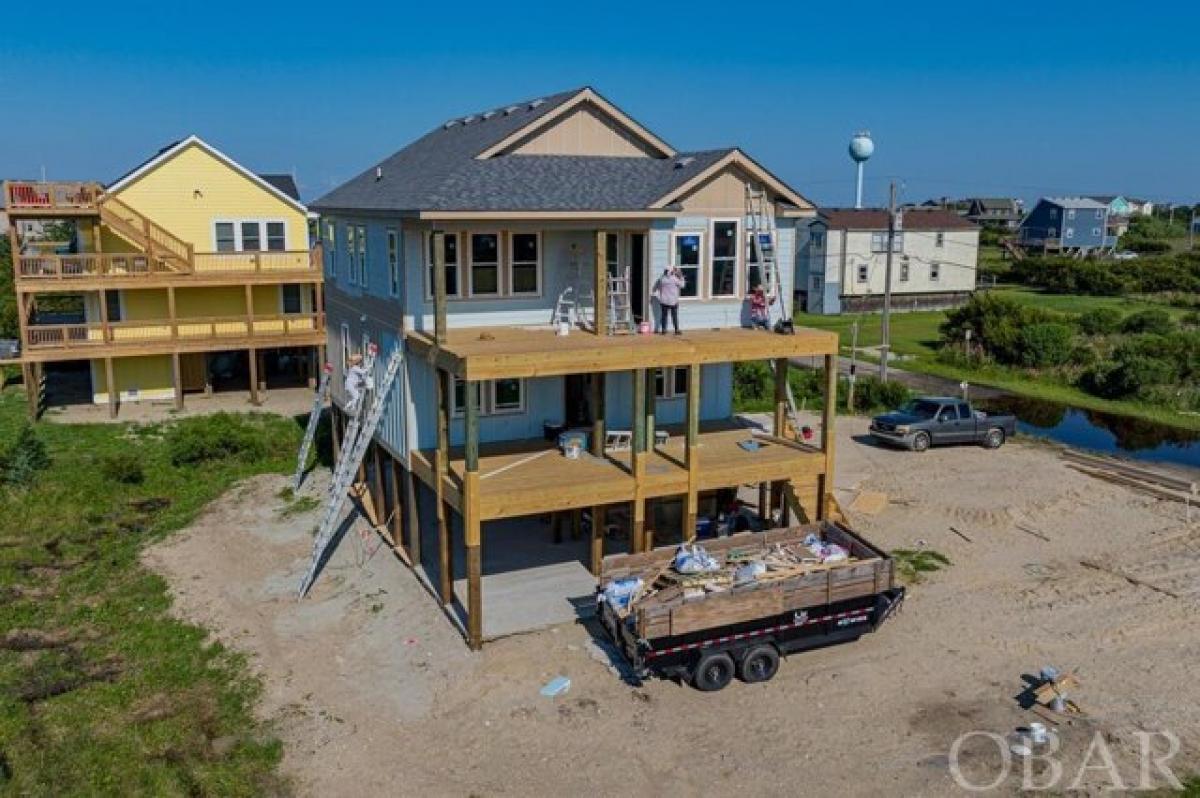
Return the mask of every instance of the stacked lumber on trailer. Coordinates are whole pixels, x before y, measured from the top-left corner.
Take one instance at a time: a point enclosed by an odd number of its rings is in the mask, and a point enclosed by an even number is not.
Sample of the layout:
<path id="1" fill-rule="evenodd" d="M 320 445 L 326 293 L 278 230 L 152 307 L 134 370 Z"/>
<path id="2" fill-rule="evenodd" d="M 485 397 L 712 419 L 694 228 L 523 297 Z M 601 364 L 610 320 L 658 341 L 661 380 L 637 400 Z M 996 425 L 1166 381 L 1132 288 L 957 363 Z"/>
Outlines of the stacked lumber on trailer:
<path id="1" fill-rule="evenodd" d="M 643 590 L 630 601 L 628 613 L 638 637 L 645 639 L 680 635 L 878 593 L 893 586 L 892 561 L 839 524 L 827 522 L 756 533 L 744 533 L 704 543 L 706 552 L 722 565 L 722 571 L 705 575 L 679 575 L 671 570 L 675 549 L 662 549 L 638 555 L 613 555 L 604 559 L 601 585 L 615 579 L 635 577 L 643 580 Z M 811 533 L 845 548 L 849 559 L 833 562 L 806 561 L 795 553 L 804 548 L 803 540 Z M 756 579 L 735 585 L 731 572 L 738 566 L 755 559 L 768 564 L 768 570 Z"/>

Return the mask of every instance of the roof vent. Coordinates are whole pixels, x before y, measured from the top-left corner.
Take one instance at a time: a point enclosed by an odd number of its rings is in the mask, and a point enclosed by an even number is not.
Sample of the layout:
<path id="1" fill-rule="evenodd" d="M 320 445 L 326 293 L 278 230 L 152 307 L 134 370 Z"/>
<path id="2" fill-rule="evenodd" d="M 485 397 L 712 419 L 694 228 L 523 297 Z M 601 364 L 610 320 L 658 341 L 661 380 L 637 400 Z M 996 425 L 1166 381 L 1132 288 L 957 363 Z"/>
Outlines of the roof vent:
<path id="1" fill-rule="evenodd" d="M 503 112 L 505 116 L 510 115 L 520 109 L 518 105 L 512 105 L 505 108 Z"/>
<path id="2" fill-rule="evenodd" d="M 377 165 L 375 169 L 375 180 L 378 181 L 382 180 L 383 176 L 383 171 L 381 165 Z"/>
<path id="3" fill-rule="evenodd" d="M 497 112 L 493 110 L 486 112 L 482 114 L 482 119 L 487 120 L 495 116 Z"/>
<path id="4" fill-rule="evenodd" d="M 681 169 L 686 167 L 696 160 L 693 156 L 685 156 L 680 158 L 676 161 L 674 165 L 676 169 Z"/>
<path id="5" fill-rule="evenodd" d="M 529 104 L 529 109 L 531 110 L 535 109 L 541 105 L 545 103 L 545 100 L 540 98 L 533 101 Z"/>
<path id="6" fill-rule="evenodd" d="M 458 124 L 458 119 L 453 119 L 444 123 L 444 129 L 449 129 Z"/>
<path id="7" fill-rule="evenodd" d="M 466 125 L 476 120 L 477 117 L 473 115 L 469 115 L 461 120 L 462 124 Z"/>

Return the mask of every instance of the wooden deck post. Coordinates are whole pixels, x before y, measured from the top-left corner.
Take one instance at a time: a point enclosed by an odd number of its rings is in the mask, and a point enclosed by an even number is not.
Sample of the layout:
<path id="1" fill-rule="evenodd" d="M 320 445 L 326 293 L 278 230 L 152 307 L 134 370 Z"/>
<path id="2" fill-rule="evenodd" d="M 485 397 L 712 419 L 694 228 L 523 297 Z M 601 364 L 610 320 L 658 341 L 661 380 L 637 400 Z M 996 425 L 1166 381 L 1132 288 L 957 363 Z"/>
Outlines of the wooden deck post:
<path id="1" fill-rule="evenodd" d="M 99 312 L 101 324 L 102 339 L 106 345 L 111 342 L 110 323 L 108 316 L 108 310 L 106 298 L 107 294 L 106 290 L 102 288 L 98 292 L 98 298 Z"/>
<path id="2" fill-rule="evenodd" d="M 634 480 L 634 494 L 631 537 L 631 550 L 635 553 L 644 551 L 645 535 L 645 513 L 644 482 L 647 453 L 647 436 L 646 401 L 647 369 L 637 369 L 632 372 L 633 386 L 633 450 L 631 454 L 631 463 Z"/>
<path id="3" fill-rule="evenodd" d="M 606 385 L 605 374 L 601 372 L 591 374 L 591 394 L 590 401 L 593 419 L 592 430 L 591 451 L 594 456 L 602 458 L 605 452 L 606 426 Z"/>
<path id="4" fill-rule="evenodd" d="M 109 418 L 117 418 L 118 402 L 118 390 L 115 381 L 113 359 L 110 357 L 105 358 L 105 371 L 108 400 Z"/>
<path id="5" fill-rule="evenodd" d="M 778 437 L 787 437 L 788 409 L 787 397 L 790 360 L 785 357 L 775 359 L 774 366 L 774 399 L 773 434 Z M 786 526 L 787 520 L 787 512 L 783 498 L 783 482 L 776 481 L 771 484 L 770 506 L 773 510 L 779 509 L 781 526 Z"/>
<path id="6" fill-rule="evenodd" d="M 340 441 L 341 437 L 340 424 L 340 413 L 334 404 L 330 409 L 331 432 L 332 438 L 332 450 L 333 462 L 335 469 L 340 457 Z"/>
<path id="7" fill-rule="evenodd" d="M 414 565 L 421 563 L 421 536 L 417 484 L 412 472 L 407 468 L 402 468 L 402 479 L 404 484 L 405 502 L 407 520 L 409 553 Z"/>
<path id="8" fill-rule="evenodd" d="M 822 415 L 822 450 L 825 455 L 824 471 L 819 480 L 819 488 L 817 515 L 820 520 L 826 520 L 830 514 L 828 496 L 832 495 L 834 482 L 835 448 L 836 437 L 835 430 L 837 392 L 837 382 L 838 376 L 836 354 L 827 354 L 824 359 L 826 382 L 824 396 L 824 407 Z"/>
<path id="9" fill-rule="evenodd" d="M 690 364 L 688 370 L 686 421 L 687 427 L 686 436 L 685 455 L 688 472 L 688 489 L 684 519 L 683 540 L 687 540 L 696 534 L 698 511 L 698 492 L 700 465 L 699 436 L 700 396 L 701 370 L 699 364 Z"/>
<path id="10" fill-rule="evenodd" d="M 405 541 L 404 534 L 404 502 L 402 498 L 402 487 L 399 462 L 387 452 L 386 457 L 388 465 L 389 480 L 392 498 L 391 515 L 391 530 L 394 546 L 402 555 L 406 559 L 411 559 L 411 555 Z"/>
<path id="11" fill-rule="evenodd" d="M 180 355 L 177 351 L 172 353 L 172 369 L 175 410 L 181 410 L 184 408 L 184 401 L 181 370 Z"/>
<path id="12" fill-rule="evenodd" d="M 447 504 L 444 498 L 444 485 L 449 469 L 449 421 L 453 396 L 452 376 L 444 371 L 438 370 L 436 379 L 437 389 L 437 445 L 435 469 L 435 486 L 439 552 L 439 595 L 444 605 L 449 605 L 453 599 L 453 587 L 450 516 Z"/>
<path id="13" fill-rule="evenodd" d="M 433 290 L 435 309 L 435 340 L 438 345 L 446 343 L 447 325 L 447 304 L 445 250 L 444 245 L 445 233 L 441 231 L 433 231 L 431 238 L 431 245 L 433 249 Z"/>
<path id="14" fill-rule="evenodd" d="M 22 365 L 22 377 L 27 397 L 28 413 L 29 418 L 36 420 L 38 414 L 40 402 L 39 399 L 39 387 L 36 380 L 35 371 L 33 364 L 25 361 Z"/>
<path id="15" fill-rule="evenodd" d="M 374 521 L 378 524 L 382 525 L 387 523 L 386 500 L 386 495 L 384 483 L 384 472 L 382 458 L 382 448 L 377 442 L 373 442 L 372 483 L 371 489 L 372 499 L 378 516 Z"/>
<path id="16" fill-rule="evenodd" d="M 652 452 L 656 450 L 656 426 L 655 422 L 656 404 L 656 387 L 658 370 L 653 368 L 644 370 L 645 376 L 644 403 L 645 401 L 644 412 L 646 420 L 646 444 L 645 451 Z M 664 380 L 668 375 L 664 370 Z"/>
<path id="17" fill-rule="evenodd" d="M 479 417 L 478 394 L 475 389 L 476 383 L 467 381 L 465 393 L 464 426 L 465 430 L 463 491 L 462 499 L 464 534 L 464 542 L 466 553 L 468 593 L 467 610 L 467 627 L 469 647 L 473 650 L 479 650 L 482 645 L 482 583 L 481 530 L 479 503 Z"/>
<path id="18" fill-rule="evenodd" d="M 594 303 L 595 333 L 599 336 L 608 335 L 608 277 L 606 252 L 607 234 L 604 230 L 597 230 L 595 242 L 595 262 Z"/>
<path id="19" fill-rule="evenodd" d="M 601 572 L 602 562 L 604 555 L 604 549 L 606 514 L 606 507 L 601 504 L 592 508 L 591 513 L 591 573 L 598 578 Z"/>
<path id="20" fill-rule="evenodd" d="M 250 393 L 250 403 L 256 406 L 260 405 L 258 374 L 258 365 L 257 350 L 251 347 L 248 351 L 249 371 Z"/>

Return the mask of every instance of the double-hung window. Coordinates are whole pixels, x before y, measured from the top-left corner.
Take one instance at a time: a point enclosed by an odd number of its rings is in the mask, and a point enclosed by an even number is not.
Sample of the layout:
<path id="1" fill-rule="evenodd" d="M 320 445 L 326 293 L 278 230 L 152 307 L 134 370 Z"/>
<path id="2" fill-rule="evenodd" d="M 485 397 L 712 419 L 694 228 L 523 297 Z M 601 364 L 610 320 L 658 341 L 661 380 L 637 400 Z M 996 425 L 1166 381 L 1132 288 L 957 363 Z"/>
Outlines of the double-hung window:
<path id="1" fill-rule="evenodd" d="M 939 248 L 944 247 L 945 243 L 945 232 L 937 232 L 935 239 L 935 246 Z"/>
<path id="2" fill-rule="evenodd" d="M 233 222 L 215 222 L 215 243 L 217 252 L 233 252 L 237 251 L 237 242 L 235 230 L 235 226 Z"/>
<path id="3" fill-rule="evenodd" d="M 865 283 L 868 281 L 869 273 L 869 269 L 868 265 L 864 263 L 860 263 L 857 267 L 857 282 L 861 283 Z"/>
<path id="4" fill-rule="evenodd" d="M 357 281 L 357 273 L 355 256 L 356 254 L 356 226 L 346 223 L 344 235 L 348 282 L 352 284 Z"/>
<path id="5" fill-rule="evenodd" d="M 872 232 L 871 246 L 873 253 L 886 253 L 887 249 L 888 233 L 885 231 Z M 903 251 L 903 232 L 895 232 L 892 248 L 892 253 L 898 253 Z"/>
<path id="6" fill-rule="evenodd" d="M 261 232 L 261 226 L 259 222 L 255 221 L 245 221 L 240 223 L 241 233 L 241 251 L 262 251 Z"/>
<path id="7" fill-rule="evenodd" d="M 469 292 L 471 296 L 498 296 L 500 292 L 499 276 L 500 272 L 499 265 L 499 235 L 495 233 L 470 233 L 470 275 Z"/>
<path id="8" fill-rule="evenodd" d="M 930 279 L 933 283 L 939 281 L 940 277 L 941 264 L 937 262 L 932 262 L 930 265 Z"/>
<path id="9" fill-rule="evenodd" d="M 672 266 L 678 268 L 684 280 L 684 285 L 679 292 L 682 298 L 694 298 L 699 296 L 699 283 L 701 275 L 702 234 L 698 233 L 680 233 L 674 235 L 674 244 L 672 254 Z"/>
<path id="10" fill-rule="evenodd" d="M 323 250 L 325 262 L 325 268 L 328 275 L 332 276 L 336 275 L 336 225 L 331 221 L 326 221 L 324 225 Z"/>
<path id="11" fill-rule="evenodd" d="M 620 235 L 617 233 L 605 233 L 605 258 L 608 272 L 611 277 L 616 277 L 620 275 Z"/>
<path id="12" fill-rule="evenodd" d="M 751 292 L 760 285 L 764 285 L 765 281 L 762 265 L 759 260 L 759 247 L 753 239 L 754 233 L 748 231 L 746 235 L 746 244 L 745 255 L 747 279 L 747 293 Z"/>
<path id="13" fill-rule="evenodd" d="M 540 262 L 541 240 L 539 233 L 514 232 L 510 236 L 510 291 L 512 295 L 536 295 L 540 293 Z"/>
<path id="14" fill-rule="evenodd" d="M 387 254 L 390 296 L 399 297 L 400 287 L 400 239 L 399 232 L 394 228 L 388 228 L 387 233 Z"/>
<path id="15" fill-rule="evenodd" d="M 713 226 L 711 261 L 711 273 L 710 296 L 715 298 L 736 296 L 737 292 L 738 240 L 738 223 L 734 221 L 714 221 Z"/>
<path id="16" fill-rule="evenodd" d="M 217 252 L 241 252 L 286 251 L 286 223 L 280 220 L 232 220 L 214 222 L 214 244 Z"/>
<path id="17" fill-rule="evenodd" d="M 284 314 L 299 314 L 303 312 L 302 286 L 298 284 L 285 284 L 281 286 L 281 309 Z"/>
<path id="18" fill-rule="evenodd" d="M 900 264 L 899 278 L 900 282 L 908 282 L 910 275 L 910 263 L 906 260 Z"/>
<path id="19" fill-rule="evenodd" d="M 687 367 L 664 368 L 656 369 L 655 376 L 655 399 L 672 399 L 687 396 L 689 371 Z"/>
<path id="20" fill-rule="evenodd" d="M 1076 216 L 1076 212 L 1073 208 L 1067 210 L 1066 218 L 1069 220 L 1074 220 Z"/>
<path id="21" fill-rule="evenodd" d="M 358 284 L 365 288 L 368 283 L 367 258 L 367 234 L 365 226 L 359 224 L 356 228 L 356 252 L 358 276 Z"/>
<path id="22" fill-rule="evenodd" d="M 524 380 L 515 378 L 481 381 L 474 383 L 480 416 L 490 416 L 522 413 L 525 408 Z M 466 382 L 455 377 L 454 390 L 454 417 L 461 417 L 465 415 L 466 396 Z"/>
<path id="23" fill-rule="evenodd" d="M 461 297 L 461 292 L 459 280 L 459 234 L 454 232 L 443 233 L 443 251 L 445 275 L 446 293 L 448 297 Z M 426 251 L 427 261 L 427 298 L 432 299 L 434 294 L 435 273 L 434 269 L 435 257 L 434 244 L 436 240 L 434 234 L 428 234 Z"/>
<path id="24" fill-rule="evenodd" d="M 280 221 L 269 221 L 265 223 L 266 235 L 267 251 L 286 251 L 286 230 L 284 222 Z"/>

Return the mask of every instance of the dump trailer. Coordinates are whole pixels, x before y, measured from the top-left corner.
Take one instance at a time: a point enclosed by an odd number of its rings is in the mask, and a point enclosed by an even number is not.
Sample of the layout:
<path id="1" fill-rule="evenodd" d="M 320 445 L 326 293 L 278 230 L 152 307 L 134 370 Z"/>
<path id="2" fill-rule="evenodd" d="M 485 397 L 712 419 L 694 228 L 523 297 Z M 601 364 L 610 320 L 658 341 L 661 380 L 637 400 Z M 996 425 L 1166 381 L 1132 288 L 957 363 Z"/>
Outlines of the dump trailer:
<path id="1" fill-rule="evenodd" d="M 902 606 L 906 590 L 895 584 L 894 564 L 888 555 L 840 523 L 829 522 L 740 534 L 703 542 L 707 572 L 680 574 L 677 548 L 671 547 L 640 554 L 612 555 L 603 560 L 597 596 L 598 615 L 605 630 L 640 679 L 655 676 L 685 681 L 703 692 L 723 689 L 736 676 L 746 682 L 764 682 L 774 677 L 783 655 L 851 640 L 876 629 Z"/>

